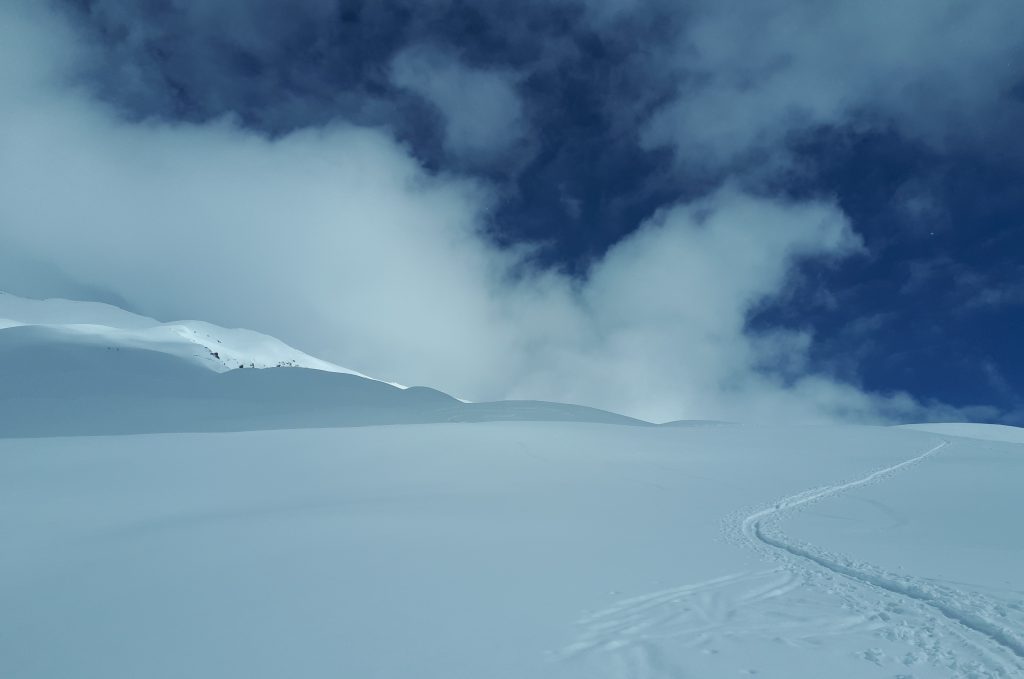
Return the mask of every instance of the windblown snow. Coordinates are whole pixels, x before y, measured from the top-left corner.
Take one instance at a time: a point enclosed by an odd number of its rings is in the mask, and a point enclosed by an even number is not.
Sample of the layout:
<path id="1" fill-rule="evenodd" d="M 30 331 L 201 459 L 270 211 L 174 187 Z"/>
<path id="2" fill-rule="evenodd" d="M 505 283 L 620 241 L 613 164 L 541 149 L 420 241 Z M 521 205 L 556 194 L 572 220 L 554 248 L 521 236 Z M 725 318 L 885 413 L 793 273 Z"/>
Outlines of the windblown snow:
<path id="1" fill-rule="evenodd" d="M 614 679 L 751 677 L 781 679 L 1024 678 L 1024 431 L 957 423 L 903 427 L 762 427 L 717 423 L 657 427 L 600 411 L 547 403 L 464 404 L 431 389 L 406 389 L 317 367 L 316 360 L 260 335 L 195 323 L 159 324 L 107 306 L 0 298 L 0 317 L 11 317 L 0 341 L 0 677 L 37 679 L 322 678 Z M 298 367 L 218 371 L 243 357 L 255 365 L 294 361 Z M 219 368 L 202 353 L 228 344 Z"/>
<path id="2" fill-rule="evenodd" d="M 228 329 L 195 320 L 164 323 L 106 304 L 58 299 L 34 300 L 0 292 L 0 331 L 14 327 L 33 327 L 51 336 L 72 343 L 153 351 L 177 357 L 216 372 L 242 368 L 296 367 L 353 375 L 369 379 L 366 375 L 311 356 L 293 348 L 273 337 L 246 329 Z"/>

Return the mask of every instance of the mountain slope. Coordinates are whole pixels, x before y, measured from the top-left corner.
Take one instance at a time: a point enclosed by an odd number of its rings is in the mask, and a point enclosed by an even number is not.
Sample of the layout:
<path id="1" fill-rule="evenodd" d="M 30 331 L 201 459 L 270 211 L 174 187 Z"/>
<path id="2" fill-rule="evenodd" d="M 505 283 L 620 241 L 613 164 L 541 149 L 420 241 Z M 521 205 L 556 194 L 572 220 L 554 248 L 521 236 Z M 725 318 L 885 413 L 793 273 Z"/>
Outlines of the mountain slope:
<path id="1" fill-rule="evenodd" d="M 594 421 L 645 424 L 618 415 L 580 406 L 537 402 L 465 403 L 431 388 L 408 388 L 382 382 L 304 354 L 271 337 L 246 330 L 228 330 L 197 321 L 163 324 L 105 305 L 54 300 L 39 302 L 0 294 L 0 342 L 0 437 L 220 431 L 458 421 L 516 420 Z"/>
<path id="2" fill-rule="evenodd" d="M 58 299 L 34 300 L 0 292 L 0 331 L 11 327 L 28 326 L 51 330 L 54 336 L 63 337 L 66 342 L 87 345 L 150 350 L 175 356 L 213 371 L 220 372 L 240 368 L 298 367 L 352 375 L 372 379 L 363 374 L 311 356 L 293 348 L 273 337 L 246 329 L 229 329 L 196 320 L 164 323 L 106 304 Z"/>
<path id="3" fill-rule="evenodd" d="M 597 424 L 506 422 L 259 432 L 0 440 L 0 675 L 32 679 L 321 678 L 652 679 L 754 677 L 769 679 L 931 679 L 1013 679 L 1024 675 L 1024 662 L 1015 649 L 1024 625 L 1024 535 L 1014 524 L 1023 513 L 1024 447 L 889 428 L 849 427 L 638 427 Z"/>
<path id="4" fill-rule="evenodd" d="M 758 676 L 779 679 L 866 679 L 1010 679 L 1024 675 L 1024 535 L 1016 525 L 1024 510 L 1024 432 L 1013 428 L 958 424 L 899 427 L 755 427 L 713 422 L 677 422 L 662 427 L 579 406 L 536 402 L 465 403 L 430 388 L 401 388 L 323 363 L 266 336 L 193 322 L 162 324 L 109 306 L 0 298 L 0 463 L 0 676 L 46 679 L 361 677 L 596 679 Z"/>
<path id="5" fill-rule="evenodd" d="M 971 438 L 1012 443 L 1024 443 L 1024 428 L 1005 425 L 968 423 L 929 423 L 925 424 L 901 425 L 905 428 L 951 436 Z"/>

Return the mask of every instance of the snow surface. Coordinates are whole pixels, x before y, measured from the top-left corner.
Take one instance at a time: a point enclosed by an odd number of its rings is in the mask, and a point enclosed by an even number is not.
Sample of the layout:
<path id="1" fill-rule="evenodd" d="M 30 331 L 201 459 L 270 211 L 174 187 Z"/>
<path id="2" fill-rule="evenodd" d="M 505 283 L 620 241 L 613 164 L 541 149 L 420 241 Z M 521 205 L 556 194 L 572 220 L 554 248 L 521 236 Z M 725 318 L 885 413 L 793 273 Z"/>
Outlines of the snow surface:
<path id="1" fill-rule="evenodd" d="M 373 424 L 495 420 L 569 420 L 647 424 L 625 417 L 581 406 L 527 401 L 471 404 L 429 388 L 409 388 L 372 379 L 299 352 L 268 336 L 246 330 L 228 330 L 196 321 L 162 324 L 107 305 L 59 300 L 35 301 L 0 293 L 0 337 L 0 436 L 19 437 L 214 431 L 240 431 L 282 428 L 356 426 Z M 235 364 L 264 369 L 226 369 Z"/>
<path id="2" fill-rule="evenodd" d="M 1018 526 L 1023 513 L 1024 447 L 892 428 L 772 428 L 731 425 L 649 427 L 557 422 L 492 422 L 258 432 L 0 440 L 0 676 L 40 678 L 217 677 L 533 678 L 758 677 L 785 678 L 1024 677 L 1024 533 Z"/>
<path id="3" fill-rule="evenodd" d="M 1024 437 L 1017 428 L 946 423 L 905 427 L 754 427 L 718 422 L 676 422 L 661 427 L 590 408 L 543 402 L 464 403 L 433 389 L 396 387 L 319 361 L 264 335 L 193 322 L 162 324 L 108 305 L 0 296 L 0 401 L 0 679 L 320 678 L 629 679 L 694 677 L 1011 679 L 1024 677 Z M 264 368 L 231 370 L 235 362 Z"/>
<path id="4" fill-rule="evenodd" d="M 35 300 L 0 292 L 0 331 L 14 327 L 30 326 L 48 331 L 51 336 L 63 338 L 65 342 L 86 345 L 138 349 L 167 354 L 216 372 L 242 368 L 296 367 L 353 375 L 369 379 L 366 375 L 311 356 L 293 348 L 273 337 L 246 329 L 227 329 L 205 322 L 192 320 L 163 323 L 107 304 L 59 299 Z"/>
<path id="5" fill-rule="evenodd" d="M 936 433 L 944 435 L 1014 443 L 1024 443 L 1024 428 L 1004 425 L 968 423 L 929 423 L 925 424 L 901 425 L 906 428 Z"/>

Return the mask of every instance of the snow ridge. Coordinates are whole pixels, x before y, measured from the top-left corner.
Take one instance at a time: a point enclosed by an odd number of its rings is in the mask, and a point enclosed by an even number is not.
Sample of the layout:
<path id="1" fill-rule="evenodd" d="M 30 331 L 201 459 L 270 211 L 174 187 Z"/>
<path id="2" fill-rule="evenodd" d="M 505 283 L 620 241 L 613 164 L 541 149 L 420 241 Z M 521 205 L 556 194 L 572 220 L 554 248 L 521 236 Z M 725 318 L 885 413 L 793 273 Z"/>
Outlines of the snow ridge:
<path id="1" fill-rule="evenodd" d="M 165 323 L 106 304 L 59 299 L 38 300 L 19 297 L 0 291 L 0 331 L 27 326 L 39 328 L 62 342 L 148 350 L 175 356 L 214 372 L 222 372 L 242 368 L 254 369 L 291 367 L 354 375 L 361 378 L 383 381 L 307 354 L 272 336 L 250 330 L 238 328 L 229 329 L 198 320 L 182 320 Z M 384 381 L 393 386 L 404 389 L 404 385 Z"/>

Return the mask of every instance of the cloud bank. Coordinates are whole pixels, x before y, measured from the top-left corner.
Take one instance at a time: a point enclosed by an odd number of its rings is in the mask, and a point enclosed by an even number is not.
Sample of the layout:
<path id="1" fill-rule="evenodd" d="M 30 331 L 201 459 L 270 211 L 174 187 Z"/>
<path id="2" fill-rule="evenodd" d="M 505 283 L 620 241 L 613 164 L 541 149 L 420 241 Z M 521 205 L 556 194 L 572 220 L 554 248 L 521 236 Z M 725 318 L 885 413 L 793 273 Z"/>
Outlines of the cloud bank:
<path id="1" fill-rule="evenodd" d="M 813 332 L 801 327 L 754 333 L 746 321 L 758 305 L 785 288 L 794 265 L 809 258 L 831 260 L 859 255 L 863 246 L 842 211 L 831 200 L 793 200 L 752 194 L 728 182 L 701 198 L 666 206 L 577 276 L 533 264 L 529 247 L 497 247 L 487 233 L 499 189 L 483 180 L 427 168 L 387 131 L 334 121 L 270 137 L 243 126 L 230 116 L 194 123 L 127 118 L 80 86 L 79 73 L 99 58 L 71 27 L 38 3 L 11 2 L 0 8 L 0 196 L 0 251 L 20 268 L 0 273 L 0 287 L 44 281 L 72 296 L 103 294 L 160 319 L 195 318 L 267 332 L 309 353 L 384 379 L 433 386 L 470 399 L 539 398 L 588 404 L 658 421 L 687 418 L 812 421 L 874 421 L 961 416 L 940 405 L 923 405 L 905 394 L 877 395 L 809 366 Z M 395 80 L 432 101 L 446 117 L 451 148 L 459 154 L 497 153 L 520 134 L 520 115 L 509 80 L 404 52 L 393 67 Z M 505 103 L 477 121 L 460 117 L 453 94 L 459 87 Z"/>

